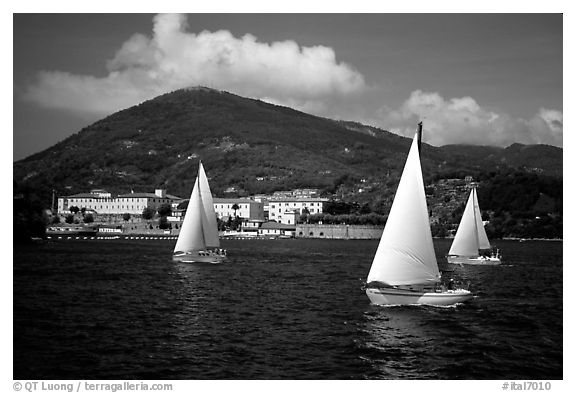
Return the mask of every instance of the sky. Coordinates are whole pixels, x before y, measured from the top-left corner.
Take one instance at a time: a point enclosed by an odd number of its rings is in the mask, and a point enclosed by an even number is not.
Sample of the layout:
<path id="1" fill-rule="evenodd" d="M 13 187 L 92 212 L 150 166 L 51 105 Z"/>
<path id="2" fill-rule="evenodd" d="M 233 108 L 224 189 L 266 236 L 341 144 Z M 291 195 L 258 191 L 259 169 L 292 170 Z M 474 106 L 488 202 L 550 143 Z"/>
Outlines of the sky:
<path id="1" fill-rule="evenodd" d="M 559 13 L 456 14 L 452 13 L 281 13 L 105 14 L 49 14 L 15 13 L 13 17 L 13 161 L 18 160 L 49 147 L 104 117 L 164 93 L 191 86 L 205 86 L 290 107 L 319 116 L 360 122 L 411 137 L 419 120 L 424 121 L 424 141 L 436 146 L 461 143 L 504 147 L 513 143 L 563 145 L 563 15 Z"/>

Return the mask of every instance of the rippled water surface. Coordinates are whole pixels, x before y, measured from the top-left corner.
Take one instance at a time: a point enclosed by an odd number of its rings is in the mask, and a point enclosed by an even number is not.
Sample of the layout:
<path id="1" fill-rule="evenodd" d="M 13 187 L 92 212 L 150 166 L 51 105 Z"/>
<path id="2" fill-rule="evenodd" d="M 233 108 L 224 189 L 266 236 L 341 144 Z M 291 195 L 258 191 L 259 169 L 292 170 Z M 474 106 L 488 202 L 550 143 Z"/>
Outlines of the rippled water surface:
<path id="1" fill-rule="evenodd" d="M 14 248 L 14 379 L 562 379 L 562 242 L 497 242 L 504 252 L 504 266 L 450 266 L 455 277 L 470 281 L 475 298 L 471 303 L 450 308 L 420 306 L 398 307 L 373 307 L 362 289 L 378 241 L 293 240 L 227 240 L 222 243 L 229 251 L 229 262 L 219 265 L 174 263 L 170 258 L 174 240 L 62 240 Z M 438 257 L 445 254 L 451 242 L 438 239 L 435 244 Z M 440 258 L 440 269 L 449 267 Z"/>

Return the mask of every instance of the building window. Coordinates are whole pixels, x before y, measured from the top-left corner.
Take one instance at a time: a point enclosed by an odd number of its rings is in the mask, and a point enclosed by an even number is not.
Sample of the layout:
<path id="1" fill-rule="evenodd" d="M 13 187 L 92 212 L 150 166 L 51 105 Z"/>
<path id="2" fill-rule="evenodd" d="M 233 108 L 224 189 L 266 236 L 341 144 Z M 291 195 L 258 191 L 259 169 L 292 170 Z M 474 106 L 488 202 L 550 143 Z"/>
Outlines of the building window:
<path id="1" fill-rule="evenodd" d="M 314 235 L 313 232 L 310 232 L 309 235 L 312 236 Z"/>

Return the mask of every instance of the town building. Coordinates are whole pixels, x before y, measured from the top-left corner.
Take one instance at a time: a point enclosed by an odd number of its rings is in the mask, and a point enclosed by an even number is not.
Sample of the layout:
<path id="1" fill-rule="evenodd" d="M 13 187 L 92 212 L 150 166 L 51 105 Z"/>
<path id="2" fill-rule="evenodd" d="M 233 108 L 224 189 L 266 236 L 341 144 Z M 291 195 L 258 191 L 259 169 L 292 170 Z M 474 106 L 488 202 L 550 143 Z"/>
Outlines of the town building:
<path id="1" fill-rule="evenodd" d="M 230 218 L 238 217 L 250 220 L 264 220 L 264 208 L 263 203 L 251 199 L 235 198 L 213 198 L 213 203 L 215 212 L 218 218 L 222 220 L 227 220 L 229 216 Z M 236 205 L 237 209 L 233 209 Z"/>
<path id="2" fill-rule="evenodd" d="M 238 217 L 246 221 L 258 222 L 258 227 L 263 221 L 271 220 L 288 225 L 295 225 L 300 215 L 306 211 L 310 214 L 322 213 L 324 204 L 329 199 L 310 196 L 318 193 L 316 189 L 304 189 L 280 192 L 273 196 L 267 195 L 257 195 L 253 199 L 241 198 L 213 198 L 214 211 L 220 220 Z M 170 204 L 173 213 L 168 217 L 169 221 L 178 222 L 182 220 L 186 210 L 176 208 L 178 205 L 186 200 L 179 197 L 167 194 L 165 190 L 158 189 L 153 193 L 131 193 L 115 196 L 104 190 L 93 190 L 88 193 L 77 194 L 58 198 L 58 213 L 63 214 L 70 213 L 70 208 L 74 206 L 92 213 L 115 215 L 127 213 L 140 216 L 145 208 L 156 210 L 164 204 Z M 300 195 L 287 197 L 283 194 Z M 245 228 L 254 230 L 258 228 Z"/>
<path id="3" fill-rule="evenodd" d="M 272 195 L 267 197 L 268 200 L 278 200 L 288 198 L 318 198 L 320 194 L 320 189 L 292 189 L 294 190 L 282 191 L 275 191 Z"/>
<path id="4" fill-rule="evenodd" d="M 246 236 L 246 234 L 250 234 L 256 236 L 258 235 L 258 231 L 260 227 L 264 222 L 264 220 L 256 219 L 250 219 L 242 221 L 241 226 L 241 232 L 243 232 Z"/>
<path id="5" fill-rule="evenodd" d="M 141 215 L 145 208 L 150 208 L 156 210 L 161 206 L 165 204 L 173 205 L 177 201 L 182 201 L 181 198 L 171 195 L 166 194 L 166 190 L 158 189 L 153 193 L 133 193 L 124 194 L 113 197 L 110 193 L 103 190 L 93 190 L 88 193 L 82 193 L 58 198 L 58 213 L 63 214 L 70 213 L 70 208 L 74 206 L 80 209 L 84 208 L 88 211 L 92 211 L 98 214 L 121 214 L 128 213 L 134 215 Z"/>
<path id="6" fill-rule="evenodd" d="M 314 214 L 323 213 L 323 204 L 329 200 L 325 198 L 281 198 L 283 199 L 272 200 L 268 201 L 268 219 L 276 221 L 283 224 L 294 225 L 299 216 L 306 211 L 310 214 Z"/>
<path id="7" fill-rule="evenodd" d="M 122 233 L 122 226 L 120 225 L 99 225 L 98 228 L 98 232 L 101 233 Z"/>
<path id="8" fill-rule="evenodd" d="M 288 225 L 272 221 L 263 223 L 258 230 L 258 236 L 275 236 L 290 237 L 294 237 L 295 232 L 296 228 L 295 225 Z"/>

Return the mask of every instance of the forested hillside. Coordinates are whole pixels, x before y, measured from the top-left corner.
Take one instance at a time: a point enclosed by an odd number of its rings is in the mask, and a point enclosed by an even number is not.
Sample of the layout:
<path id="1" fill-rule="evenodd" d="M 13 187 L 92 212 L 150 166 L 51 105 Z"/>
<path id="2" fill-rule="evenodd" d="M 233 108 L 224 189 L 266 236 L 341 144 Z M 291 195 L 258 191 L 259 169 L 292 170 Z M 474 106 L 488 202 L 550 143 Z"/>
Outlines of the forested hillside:
<path id="1" fill-rule="evenodd" d="M 170 194 L 188 197 L 194 181 L 199 160 L 203 161 L 214 195 L 220 197 L 235 197 L 298 188 L 320 188 L 325 196 L 359 206 L 368 211 L 384 215 L 388 212 L 409 147 L 410 140 L 387 131 L 353 122 L 336 121 L 311 115 L 288 108 L 207 88 L 189 88 L 166 94 L 106 117 L 48 149 L 14 163 L 14 194 L 34 194 L 49 208 L 53 189 L 57 195 L 70 195 L 98 188 L 106 189 L 112 193 L 149 192 L 157 188 L 167 189 Z M 516 218 L 534 213 L 561 214 L 562 164 L 562 149 L 540 145 L 531 146 L 513 145 L 507 148 L 475 146 L 454 146 L 434 147 L 423 143 L 422 151 L 423 169 L 427 185 L 448 178 L 463 178 L 470 175 L 479 180 L 487 194 L 481 202 L 486 210 L 498 212 L 498 216 Z"/>

